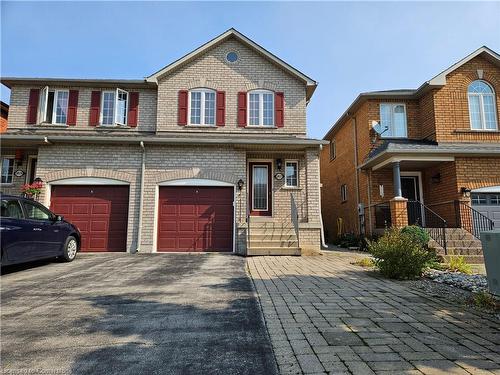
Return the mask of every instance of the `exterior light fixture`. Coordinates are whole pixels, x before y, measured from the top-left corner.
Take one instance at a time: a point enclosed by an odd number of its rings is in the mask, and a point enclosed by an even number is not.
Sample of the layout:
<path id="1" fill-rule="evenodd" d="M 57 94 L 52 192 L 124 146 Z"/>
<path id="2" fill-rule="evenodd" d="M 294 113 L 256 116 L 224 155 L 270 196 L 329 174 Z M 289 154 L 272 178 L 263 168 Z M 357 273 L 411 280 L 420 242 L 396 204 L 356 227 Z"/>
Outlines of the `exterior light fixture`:
<path id="1" fill-rule="evenodd" d="M 278 171 L 281 171 L 282 167 L 282 160 L 283 159 L 280 158 L 276 159 L 276 164 Z"/>
<path id="2" fill-rule="evenodd" d="M 469 198 L 471 195 L 471 189 L 466 187 L 462 187 L 461 190 L 462 195 L 467 198 Z"/>
<path id="3" fill-rule="evenodd" d="M 237 183 L 238 189 L 241 190 L 242 190 L 244 183 L 245 182 L 241 179 L 239 179 Z"/>
<path id="4" fill-rule="evenodd" d="M 441 182 L 441 174 L 439 173 L 436 174 L 431 177 L 432 182 L 436 184 Z"/>

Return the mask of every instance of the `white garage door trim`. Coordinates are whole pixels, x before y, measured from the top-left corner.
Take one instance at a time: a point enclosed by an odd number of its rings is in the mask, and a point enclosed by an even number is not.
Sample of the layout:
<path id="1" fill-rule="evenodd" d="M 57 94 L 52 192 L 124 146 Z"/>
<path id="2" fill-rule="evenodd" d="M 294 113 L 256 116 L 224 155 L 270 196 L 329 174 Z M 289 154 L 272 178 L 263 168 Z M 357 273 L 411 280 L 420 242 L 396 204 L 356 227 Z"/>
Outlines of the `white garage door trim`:
<path id="1" fill-rule="evenodd" d="M 488 186 L 490 187 L 486 187 L 475 189 L 472 190 L 473 193 L 500 193 L 500 186 Z"/>
<path id="2" fill-rule="evenodd" d="M 176 180 L 171 180 L 158 183 L 155 188 L 154 209 L 153 241 L 153 252 L 158 253 L 157 243 L 158 231 L 158 221 L 159 189 L 163 186 L 187 186 L 185 187 L 194 186 L 229 187 L 233 187 L 233 248 L 232 252 L 236 254 L 236 200 L 237 192 L 236 185 L 222 181 L 205 179 L 180 179 Z"/>

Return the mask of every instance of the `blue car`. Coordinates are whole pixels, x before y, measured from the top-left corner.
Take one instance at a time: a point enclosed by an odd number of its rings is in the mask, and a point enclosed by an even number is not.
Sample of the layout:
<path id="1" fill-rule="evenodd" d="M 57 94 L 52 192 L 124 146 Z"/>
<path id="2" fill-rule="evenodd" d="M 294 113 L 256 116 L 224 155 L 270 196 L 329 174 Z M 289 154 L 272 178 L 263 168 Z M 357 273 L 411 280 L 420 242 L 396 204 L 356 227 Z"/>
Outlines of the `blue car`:
<path id="1" fill-rule="evenodd" d="M 64 220 L 64 218 L 53 213 L 41 204 L 30 199 L 0 194 L 1 202 L 0 232 L 1 266 L 9 265 L 49 258 L 57 257 L 68 262 L 74 260 L 80 247 L 81 236 L 76 226 Z"/>

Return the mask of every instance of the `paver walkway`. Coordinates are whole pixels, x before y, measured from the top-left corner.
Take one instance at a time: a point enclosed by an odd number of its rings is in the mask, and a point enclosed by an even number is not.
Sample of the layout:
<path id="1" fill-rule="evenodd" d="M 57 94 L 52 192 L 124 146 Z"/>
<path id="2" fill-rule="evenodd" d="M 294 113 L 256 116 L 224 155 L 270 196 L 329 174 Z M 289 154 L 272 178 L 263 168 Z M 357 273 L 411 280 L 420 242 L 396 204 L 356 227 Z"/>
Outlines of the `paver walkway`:
<path id="1" fill-rule="evenodd" d="M 500 374 L 500 323 L 493 316 L 459 306 L 444 300 L 407 287 L 401 283 L 376 278 L 357 266 L 349 265 L 354 255 L 342 253 L 330 253 L 322 256 L 308 257 L 257 257 L 248 259 L 248 266 L 257 289 L 279 369 L 282 374 L 318 373 L 389 374 Z"/>

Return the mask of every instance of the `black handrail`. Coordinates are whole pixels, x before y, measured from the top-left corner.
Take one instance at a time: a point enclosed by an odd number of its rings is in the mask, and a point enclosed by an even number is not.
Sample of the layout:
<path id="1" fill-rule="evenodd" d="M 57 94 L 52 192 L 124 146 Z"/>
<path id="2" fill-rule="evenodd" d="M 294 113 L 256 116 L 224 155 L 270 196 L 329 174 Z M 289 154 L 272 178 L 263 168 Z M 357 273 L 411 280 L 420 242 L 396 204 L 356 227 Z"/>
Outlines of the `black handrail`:
<path id="1" fill-rule="evenodd" d="M 407 204 L 408 224 L 413 225 L 417 225 L 426 229 L 429 234 L 444 250 L 445 255 L 447 255 L 447 245 L 446 234 L 447 222 L 442 217 L 419 201 L 408 201 Z"/>
<path id="2" fill-rule="evenodd" d="M 460 208 L 459 212 L 459 216 L 462 223 L 462 228 L 468 231 L 477 238 L 480 239 L 480 234 L 482 231 L 493 230 L 494 228 L 494 222 L 490 219 L 478 211 L 473 208 L 468 204 L 464 202 L 457 201 Z"/>

